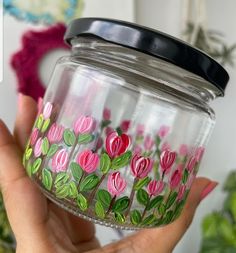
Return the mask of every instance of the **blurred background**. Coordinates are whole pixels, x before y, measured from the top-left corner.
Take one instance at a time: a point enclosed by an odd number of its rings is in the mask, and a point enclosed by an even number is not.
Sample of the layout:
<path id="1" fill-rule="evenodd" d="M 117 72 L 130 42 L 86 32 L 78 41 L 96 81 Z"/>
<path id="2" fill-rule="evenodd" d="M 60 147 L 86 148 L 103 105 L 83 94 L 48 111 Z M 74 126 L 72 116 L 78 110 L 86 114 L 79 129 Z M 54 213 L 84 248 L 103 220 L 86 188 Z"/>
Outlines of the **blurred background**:
<path id="1" fill-rule="evenodd" d="M 54 9 L 55 2 L 60 3 L 60 8 L 70 7 L 63 5 L 64 0 L 52 1 L 35 0 L 31 1 L 3 1 L 5 9 L 4 18 L 4 33 L 3 37 L 4 47 L 4 62 L 3 81 L 0 85 L 0 116 L 12 130 L 17 106 L 17 90 L 19 79 L 10 65 L 10 61 L 13 54 L 21 49 L 21 38 L 25 32 L 32 29 L 39 31 L 52 24 L 59 22 L 67 23 L 74 17 L 105 17 L 130 21 L 162 31 L 186 40 L 206 51 L 222 63 L 230 74 L 230 81 L 224 98 L 219 98 L 211 104 L 217 115 L 217 123 L 213 134 L 210 140 L 207 151 L 204 157 L 200 171 L 200 175 L 206 176 L 219 182 L 217 189 L 200 205 L 192 225 L 173 253 L 192 252 L 190 253 L 200 252 L 203 239 L 215 238 L 217 234 L 211 224 L 215 222 L 213 218 L 209 223 L 205 222 L 204 231 L 202 232 L 201 225 L 204 217 L 214 211 L 221 211 L 228 195 L 222 191 L 223 185 L 230 171 L 236 168 L 235 152 L 236 148 L 236 68 L 233 64 L 235 55 L 236 31 L 235 27 L 236 21 L 236 0 L 230 0 L 147 0 L 85 0 L 77 6 L 78 12 L 64 16 L 51 12 L 51 16 L 44 20 L 34 16 L 34 7 L 27 2 L 34 2 L 36 7 L 38 2 L 43 2 L 47 9 Z M 56 60 L 60 56 L 69 52 L 65 49 L 55 49 L 48 53 L 39 61 L 38 66 L 39 75 L 43 83 L 47 83 Z M 97 233 L 103 244 L 119 239 L 119 234 L 111 229 L 98 226 Z M 224 229 L 228 229 L 223 236 L 222 246 L 226 243 L 230 244 L 235 236 L 235 220 L 228 220 Z M 19 14 L 26 9 L 28 13 L 33 12 L 32 16 L 28 15 L 26 20 Z M 234 244 L 228 252 L 236 252 L 236 248 Z M 236 218 L 236 202 L 232 208 Z M 218 250 L 211 251 L 209 247 L 207 252 L 227 252 Z M 10 8 L 10 3 L 15 4 L 15 9 Z M 2 224 L 5 218 L 2 214 L 0 218 Z"/>

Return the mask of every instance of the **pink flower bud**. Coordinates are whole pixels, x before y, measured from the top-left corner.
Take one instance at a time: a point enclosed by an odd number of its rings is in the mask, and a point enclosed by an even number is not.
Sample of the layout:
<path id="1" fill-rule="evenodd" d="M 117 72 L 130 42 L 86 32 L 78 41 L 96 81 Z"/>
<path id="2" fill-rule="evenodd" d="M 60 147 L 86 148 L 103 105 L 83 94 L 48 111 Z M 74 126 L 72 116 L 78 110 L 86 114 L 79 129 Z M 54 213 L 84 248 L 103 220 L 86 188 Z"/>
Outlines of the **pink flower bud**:
<path id="1" fill-rule="evenodd" d="M 47 135 L 48 139 L 50 143 L 58 143 L 62 140 L 64 129 L 64 127 L 59 125 L 55 123 L 53 123 L 50 128 Z"/>
<path id="2" fill-rule="evenodd" d="M 162 172 L 163 173 L 168 174 L 170 172 L 171 168 L 174 163 L 176 159 L 176 155 L 177 156 L 176 152 L 172 152 L 168 150 L 165 150 L 161 153 L 160 158 L 160 164 Z"/>
<path id="3" fill-rule="evenodd" d="M 197 162 L 200 162 L 202 158 L 205 151 L 205 148 L 203 147 L 198 147 L 196 150 L 195 155 Z"/>
<path id="4" fill-rule="evenodd" d="M 172 175 L 169 184 L 170 182 L 170 187 L 172 190 L 176 188 L 177 188 L 181 181 L 182 175 L 181 171 L 176 169 L 173 173 Z"/>
<path id="5" fill-rule="evenodd" d="M 62 149 L 58 151 L 57 151 L 55 155 L 53 156 L 52 161 L 52 171 L 55 172 L 62 172 L 66 171 L 68 162 L 69 156 L 66 150 L 67 149 Z"/>
<path id="6" fill-rule="evenodd" d="M 187 170 L 191 173 L 193 170 L 197 162 L 196 157 L 194 157 L 194 156 L 190 158 L 187 165 Z"/>
<path id="7" fill-rule="evenodd" d="M 108 126 L 107 128 L 106 126 L 105 133 L 107 137 L 111 132 L 114 132 L 114 129 Z"/>
<path id="8" fill-rule="evenodd" d="M 105 143 L 106 150 L 108 154 L 111 158 L 121 155 L 126 152 L 130 144 L 130 140 L 129 136 L 125 134 L 121 134 L 121 136 L 118 135 L 117 132 L 114 131 L 110 133 L 109 134 L 106 138 Z"/>
<path id="9" fill-rule="evenodd" d="M 120 172 L 114 172 L 108 176 L 107 186 L 108 190 L 112 196 L 117 196 L 121 195 L 124 191 L 126 187 L 127 184 L 124 178 L 121 177 Z"/>
<path id="10" fill-rule="evenodd" d="M 94 172 L 97 168 L 99 162 L 99 158 L 98 154 L 94 153 L 90 150 L 84 150 L 84 151 L 78 154 L 76 158 L 76 161 L 85 172 L 90 173 Z"/>
<path id="11" fill-rule="evenodd" d="M 167 137 L 165 136 L 169 133 L 170 127 L 169 126 L 163 125 L 163 127 L 162 125 L 158 131 L 157 135 L 162 139 L 165 137 Z"/>
<path id="12" fill-rule="evenodd" d="M 41 155 L 42 151 L 42 138 L 39 138 L 36 143 L 34 149 L 34 155 L 35 157 L 39 157 Z"/>
<path id="13" fill-rule="evenodd" d="M 151 158 L 140 156 L 136 154 L 137 155 L 134 155 L 131 161 L 131 171 L 134 177 L 141 179 L 142 178 L 146 177 L 152 169 L 153 163 L 154 162 L 149 159 Z"/>
<path id="14" fill-rule="evenodd" d="M 136 145 L 134 148 L 133 153 L 139 155 L 141 155 L 142 151 L 142 149 L 140 145 Z"/>
<path id="15" fill-rule="evenodd" d="M 163 181 L 159 180 L 160 181 L 154 180 L 152 182 L 151 180 L 147 187 L 147 191 L 148 191 L 150 197 L 152 196 L 156 196 L 160 194 L 163 190 L 165 186 L 165 183 Z"/>
<path id="16" fill-rule="evenodd" d="M 141 124 L 138 124 L 137 127 L 136 132 L 137 136 L 143 136 L 145 128 L 145 126 Z"/>
<path id="17" fill-rule="evenodd" d="M 86 134 L 90 133 L 94 130 L 94 126 L 95 126 L 93 118 L 89 116 L 83 116 L 83 115 L 79 117 L 74 123 L 73 128 L 76 135 L 81 134 Z"/>
<path id="18" fill-rule="evenodd" d="M 181 185 L 179 188 L 177 199 L 179 201 L 181 201 L 183 198 L 186 191 L 186 185 Z"/>
<path id="19" fill-rule="evenodd" d="M 129 128 L 131 123 L 130 120 L 126 120 L 122 121 L 122 122 L 120 126 L 121 131 L 123 132 L 127 132 Z"/>
<path id="20" fill-rule="evenodd" d="M 150 135 L 147 135 L 144 140 L 144 148 L 149 151 L 150 150 L 152 149 L 155 143 L 153 139 L 152 139 Z"/>
<path id="21" fill-rule="evenodd" d="M 110 120 L 111 116 L 111 110 L 108 108 L 104 108 L 103 113 L 103 120 Z"/>
<path id="22" fill-rule="evenodd" d="M 188 153 L 188 146 L 186 144 L 182 144 L 179 149 L 179 155 L 182 156 L 186 156 Z"/>
<path id="23" fill-rule="evenodd" d="M 30 144 L 33 146 L 35 144 L 38 137 L 39 131 L 37 128 L 34 128 L 30 137 Z"/>
<path id="24" fill-rule="evenodd" d="M 170 144 L 168 142 L 164 142 L 161 147 L 161 152 L 165 151 L 166 150 L 170 150 L 171 148 Z"/>
<path id="25" fill-rule="evenodd" d="M 52 111 L 52 104 L 49 102 L 47 102 L 44 107 L 43 112 L 43 116 L 45 120 L 49 118 L 50 118 Z"/>

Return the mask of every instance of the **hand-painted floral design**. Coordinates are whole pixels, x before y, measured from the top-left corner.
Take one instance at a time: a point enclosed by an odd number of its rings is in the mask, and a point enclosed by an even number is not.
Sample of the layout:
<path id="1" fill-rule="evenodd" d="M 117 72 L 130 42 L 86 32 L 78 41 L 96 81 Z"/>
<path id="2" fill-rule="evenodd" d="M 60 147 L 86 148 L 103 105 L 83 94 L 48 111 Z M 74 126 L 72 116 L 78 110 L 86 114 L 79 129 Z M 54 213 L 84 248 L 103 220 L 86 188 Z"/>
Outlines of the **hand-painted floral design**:
<path id="1" fill-rule="evenodd" d="M 90 150 L 85 150 L 83 151 L 77 155 L 76 160 L 76 161 L 85 172 L 90 173 L 94 172 L 97 168 L 99 163 L 99 158 L 98 154 L 94 153 Z"/>
<path id="2" fill-rule="evenodd" d="M 32 131 L 30 138 L 30 143 L 33 147 L 34 146 L 38 138 L 39 132 L 40 131 L 36 128 L 35 127 Z"/>
<path id="3" fill-rule="evenodd" d="M 157 135 L 162 139 L 166 137 L 170 130 L 170 127 L 165 125 L 163 125 L 163 127 L 162 125 L 158 131 Z"/>
<path id="4" fill-rule="evenodd" d="M 52 110 L 52 104 L 49 102 L 47 102 L 43 110 L 43 116 L 46 121 L 48 118 L 50 118 Z"/>
<path id="5" fill-rule="evenodd" d="M 123 133 L 126 133 L 128 130 L 131 124 L 130 120 L 125 120 L 121 122 L 120 128 Z"/>
<path id="6" fill-rule="evenodd" d="M 181 171 L 180 169 L 176 169 L 171 176 L 169 184 L 170 185 L 170 189 L 172 190 L 176 189 L 179 185 L 181 181 L 182 175 Z"/>
<path id="7" fill-rule="evenodd" d="M 165 185 L 165 183 L 161 180 L 152 180 L 154 181 L 150 181 L 147 187 L 147 190 L 150 197 L 159 195 L 160 194 L 161 194 L 164 189 Z"/>
<path id="8" fill-rule="evenodd" d="M 62 149 L 58 151 L 57 152 L 52 159 L 52 171 L 55 172 L 62 172 L 67 170 L 68 159 L 69 157 L 68 152 L 64 149 Z"/>
<path id="9" fill-rule="evenodd" d="M 116 196 L 120 196 L 124 191 L 127 185 L 127 184 L 124 178 L 121 177 L 120 172 L 115 172 L 111 174 L 110 174 L 108 178 L 107 185 L 108 190 L 113 197 Z"/>
<path id="10" fill-rule="evenodd" d="M 163 175 L 164 173 L 165 175 L 169 173 L 171 169 L 171 168 L 175 161 L 177 156 L 176 152 L 172 152 L 169 150 L 165 150 L 161 153 L 160 158 L 160 167 Z"/>
<path id="11" fill-rule="evenodd" d="M 76 135 L 80 134 L 84 134 L 91 133 L 94 129 L 94 119 L 92 117 L 88 116 L 83 116 L 83 115 L 79 117 L 74 123 L 73 128 Z"/>
<path id="12" fill-rule="evenodd" d="M 152 168 L 153 164 L 153 163 L 150 158 L 145 158 L 147 157 L 140 156 L 136 154 L 137 155 L 134 155 L 131 161 L 130 168 L 131 166 L 131 172 L 134 177 L 141 179 L 147 176 L 150 172 Z"/>
<path id="13" fill-rule="evenodd" d="M 111 116 L 111 110 L 108 108 L 104 108 L 103 113 L 103 120 L 108 120 L 106 121 L 110 120 Z"/>
<path id="14" fill-rule="evenodd" d="M 144 140 L 144 148 L 149 151 L 150 150 L 152 149 L 155 143 L 151 136 L 149 135 L 147 135 Z"/>
<path id="15" fill-rule="evenodd" d="M 53 123 L 50 128 L 47 135 L 48 139 L 50 143 L 58 143 L 62 140 L 64 129 L 64 127 L 57 124 L 58 123 Z"/>
<path id="16" fill-rule="evenodd" d="M 35 157 L 39 157 L 41 155 L 42 151 L 42 138 L 39 138 L 36 142 L 34 149 L 34 155 Z"/>

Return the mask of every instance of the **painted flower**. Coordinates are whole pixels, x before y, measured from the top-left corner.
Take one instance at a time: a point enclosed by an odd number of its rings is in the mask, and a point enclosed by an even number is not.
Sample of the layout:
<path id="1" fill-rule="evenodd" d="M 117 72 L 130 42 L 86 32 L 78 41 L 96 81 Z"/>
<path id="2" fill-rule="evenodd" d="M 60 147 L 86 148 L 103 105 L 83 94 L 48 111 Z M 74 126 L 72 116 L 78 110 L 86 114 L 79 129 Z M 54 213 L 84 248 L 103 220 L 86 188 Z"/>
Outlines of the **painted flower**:
<path id="1" fill-rule="evenodd" d="M 108 108 L 104 108 L 103 113 L 103 120 L 108 120 L 106 121 L 110 120 L 111 116 L 111 110 Z"/>
<path id="2" fill-rule="evenodd" d="M 202 158 L 205 151 L 205 148 L 203 147 L 198 147 L 196 150 L 195 155 L 197 162 L 200 162 Z"/>
<path id="3" fill-rule="evenodd" d="M 179 188 L 177 199 L 179 201 L 181 201 L 183 198 L 186 191 L 186 185 L 181 185 Z"/>
<path id="4" fill-rule="evenodd" d="M 102 137 L 99 136 L 97 140 L 96 149 L 97 150 L 99 150 L 103 145 L 103 141 Z"/>
<path id="5" fill-rule="evenodd" d="M 155 143 L 153 139 L 152 139 L 150 135 L 147 135 L 144 140 L 144 148 L 147 150 L 151 150 Z"/>
<path id="6" fill-rule="evenodd" d="M 123 132 L 127 132 L 129 128 L 131 123 L 130 120 L 123 120 L 120 126 L 121 131 Z"/>
<path id="7" fill-rule="evenodd" d="M 137 136 L 143 136 L 145 128 L 145 126 L 141 124 L 138 124 L 137 127 L 136 132 Z"/>
<path id="8" fill-rule="evenodd" d="M 190 189 L 192 185 L 194 180 L 195 180 L 196 176 L 196 175 L 192 173 L 192 175 L 191 173 L 186 184 L 186 188 L 189 189 Z"/>
<path id="9" fill-rule="evenodd" d="M 187 170 L 191 173 L 193 170 L 197 162 L 196 156 L 195 158 L 194 156 L 190 158 L 187 164 Z"/>
<path id="10" fill-rule="evenodd" d="M 170 128 L 169 126 L 164 125 L 162 126 L 161 126 L 157 133 L 158 136 L 162 139 L 166 137 L 169 132 Z"/>
<path id="11" fill-rule="evenodd" d="M 146 177 L 152 169 L 153 163 L 150 158 L 146 157 L 140 156 L 136 154 L 137 155 L 134 155 L 131 161 L 131 172 L 133 175 L 135 177 L 140 179 Z"/>
<path id="12" fill-rule="evenodd" d="M 111 158 L 121 155 L 126 152 L 130 144 L 130 139 L 128 135 L 124 134 L 122 134 L 119 136 L 117 132 L 114 131 L 110 133 L 109 134 L 106 138 L 105 143 L 105 147 L 108 154 Z"/>
<path id="13" fill-rule="evenodd" d="M 77 155 L 76 160 L 76 161 L 85 172 L 90 173 L 94 172 L 96 170 L 99 163 L 99 158 L 98 154 L 94 153 L 90 150 L 85 150 L 83 151 Z"/>
<path id="14" fill-rule="evenodd" d="M 57 151 L 55 155 L 53 156 L 52 161 L 52 171 L 55 172 L 62 172 L 66 171 L 69 158 L 69 156 L 66 150 L 67 149 L 62 149 L 58 151 Z"/>
<path id="15" fill-rule="evenodd" d="M 107 137 L 111 132 L 114 132 L 114 129 L 108 126 L 107 128 L 106 126 L 105 133 Z"/>
<path id="16" fill-rule="evenodd" d="M 172 152 L 168 150 L 164 150 L 164 152 L 163 150 L 160 156 L 160 165 L 162 173 L 167 174 L 170 172 L 171 168 L 175 161 L 177 156 L 176 152 Z"/>
<path id="17" fill-rule="evenodd" d="M 108 176 L 107 186 L 108 190 L 113 197 L 121 195 L 124 191 L 125 189 L 127 184 L 124 178 L 121 177 L 120 172 L 114 172 Z"/>
<path id="18" fill-rule="evenodd" d="M 176 169 L 173 173 L 170 179 L 170 183 L 169 181 L 170 187 L 172 190 L 177 188 L 179 185 L 181 181 L 182 176 L 182 172 L 180 170 Z"/>
<path id="19" fill-rule="evenodd" d="M 140 145 L 136 145 L 133 150 L 133 153 L 139 155 L 141 155 L 142 151 L 142 149 Z"/>
<path id="20" fill-rule="evenodd" d="M 76 135 L 81 134 L 86 134 L 91 133 L 94 129 L 95 124 L 94 123 L 94 119 L 92 117 L 88 116 L 83 116 L 83 115 L 79 117 L 74 123 L 73 128 Z"/>
<path id="21" fill-rule="evenodd" d="M 154 181 L 150 181 L 147 187 L 147 190 L 150 197 L 152 196 L 156 196 L 160 194 L 163 190 L 165 186 L 165 183 L 163 181 L 159 180 L 158 181 L 156 180 L 152 180 Z"/>
<path id="22" fill-rule="evenodd" d="M 30 144 L 33 146 L 35 144 L 38 137 L 39 131 L 37 128 L 34 128 L 32 131 L 30 138 Z"/>
<path id="23" fill-rule="evenodd" d="M 164 142 L 161 147 L 161 152 L 165 151 L 166 150 L 170 150 L 171 148 L 170 144 L 168 142 Z"/>
<path id="24" fill-rule="evenodd" d="M 34 155 L 35 157 L 39 157 L 41 155 L 42 151 L 42 138 L 39 138 L 36 143 L 34 149 Z"/>
<path id="25" fill-rule="evenodd" d="M 54 123 L 53 123 L 50 128 L 47 135 L 48 139 L 50 143 L 56 143 L 60 142 L 63 136 L 64 127 L 59 125 L 60 124 Z"/>
<path id="26" fill-rule="evenodd" d="M 44 107 L 43 112 L 43 116 L 45 120 L 49 118 L 50 118 L 52 111 L 52 104 L 49 102 L 47 102 Z"/>
<path id="27" fill-rule="evenodd" d="M 186 156 L 188 153 L 188 146 L 186 144 L 182 144 L 179 149 L 179 155 L 182 156 Z"/>

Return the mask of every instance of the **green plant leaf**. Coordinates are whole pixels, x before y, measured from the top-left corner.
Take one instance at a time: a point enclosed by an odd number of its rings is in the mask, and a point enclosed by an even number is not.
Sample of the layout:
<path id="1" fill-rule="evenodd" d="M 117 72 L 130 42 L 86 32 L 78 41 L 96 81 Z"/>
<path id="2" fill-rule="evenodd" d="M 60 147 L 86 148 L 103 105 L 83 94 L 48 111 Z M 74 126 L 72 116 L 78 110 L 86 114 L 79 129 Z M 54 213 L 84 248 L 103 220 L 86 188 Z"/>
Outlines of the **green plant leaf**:
<path id="1" fill-rule="evenodd" d="M 62 199 L 68 197 L 70 194 L 70 188 L 69 184 L 64 184 L 62 185 L 61 185 L 57 187 L 56 188 L 55 194 L 57 198 Z"/>
<path id="2" fill-rule="evenodd" d="M 158 211 L 161 216 L 165 214 L 166 208 L 164 204 L 162 202 L 158 208 Z"/>
<path id="3" fill-rule="evenodd" d="M 44 168 L 42 171 L 42 182 L 45 188 L 50 191 L 52 188 L 53 181 L 52 177 L 52 173 L 51 172 L 48 168 Z"/>
<path id="4" fill-rule="evenodd" d="M 105 211 L 103 206 L 101 202 L 100 201 L 96 201 L 95 206 L 95 213 L 98 217 L 103 219 L 104 217 L 105 219 Z"/>
<path id="5" fill-rule="evenodd" d="M 29 160 L 31 156 L 33 151 L 32 148 L 28 148 L 27 150 L 26 148 L 25 155 L 25 159 L 28 161 Z"/>
<path id="6" fill-rule="evenodd" d="M 129 201 L 130 201 L 128 197 L 126 196 L 125 196 L 121 198 L 116 200 L 112 208 L 113 212 L 121 212 L 125 211 L 128 207 L 129 205 Z"/>
<path id="7" fill-rule="evenodd" d="M 113 159 L 112 164 L 112 169 L 116 170 L 126 166 L 127 165 L 128 165 L 132 156 L 132 152 L 130 151 L 128 151 L 122 155 L 117 157 Z"/>
<path id="8" fill-rule="evenodd" d="M 224 191 L 230 192 L 232 191 L 236 191 L 236 171 L 234 171 L 230 173 L 227 178 L 224 184 Z"/>
<path id="9" fill-rule="evenodd" d="M 41 165 L 42 161 L 42 159 L 41 158 L 37 158 L 33 163 L 31 173 L 32 171 L 32 175 L 33 174 L 37 173 Z"/>
<path id="10" fill-rule="evenodd" d="M 141 222 L 142 219 L 140 211 L 136 210 L 132 210 L 134 211 L 131 211 L 130 216 L 130 220 L 132 224 L 137 225 Z"/>
<path id="11" fill-rule="evenodd" d="M 66 172 L 61 172 L 57 174 L 56 177 L 54 184 L 55 184 L 55 187 L 59 187 L 63 185 L 68 183 L 70 177 L 69 176 Z"/>
<path id="12" fill-rule="evenodd" d="M 172 192 L 168 198 L 166 204 L 166 210 L 170 208 L 174 203 L 178 195 L 178 193 L 176 192 Z"/>
<path id="13" fill-rule="evenodd" d="M 147 192 L 143 189 L 139 189 L 137 192 L 136 199 L 137 197 L 137 201 L 141 204 L 146 206 L 148 204 L 149 200 L 149 196 Z"/>
<path id="14" fill-rule="evenodd" d="M 71 146 L 74 145 L 74 144 L 76 140 L 76 138 L 74 132 L 69 129 L 65 129 L 63 135 L 64 141 L 67 146 Z"/>
<path id="15" fill-rule="evenodd" d="M 206 216 L 205 217 L 202 222 L 202 232 L 204 237 L 207 238 L 212 238 L 217 236 L 218 232 L 218 227 L 219 221 L 221 218 L 218 213 L 213 213 Z"/>
<path id="16" fill-rule="evenodd" d="M 83 211 L 87 210 L 88 206 L 88 203 L 86 198 L 80 193 L 79 192 L 77 199 L 77 203 L 80 209 Z"/>
<path id="17" fill-rule="evenodd" d="M 110 193 L 106 190 L 102 189 L 99 189 L 97 192 L 96 197 L 98 201 L 102 203 L 105 208 L 108 208 L 111 202 L 112 197 L 111 197 Z"/>
<path id="18" fill-rule="evenodd" d="M 47 153 L 47 156 L 48 158 L 53 156 L 57 151 L 59 147 L 57 144 L 52 144 L 49 149 Z"/>
<path id="19" fill-rule="evenodd" d="M 152 214 L 150 215 L 143 220 L 141 224 L 147 226 L 152 224 L 157 220 L 155 216 Z"/>
<path id="20" fill-rule="evenodd" d="M 44 119 L 42 114 L 40 114 L 36 122 L 36 126 L 38 129 L 42 129 L 41 128 L 43 124 Z"/>
<path id="21" fill-rule="evenodd" d="M 115 212 L 114 216 L 116 221 L 119 223 L 123 224 L 124 222 L 125 224 L 126 219 L 124 215 L 122 213 L 116 212 Z"/>
<path id="22" fill-rule="evenodd" d="M 187 169 L 185 169 L 183 174 L 182 179 L 183 184 L 186 184 L 189 176 L 189 173 Z"/>
<path id="23" fill-rule="evenodd" d="M 135 190 L 138 190 L 144 187 L 145 185 L 146 187 L 151 180 L 151 178 L 150 177 L 146 177 L 142 179 L 140 179 L 138 180 L 134 187 Z"/>
<path id="24" fill-rule="evenodd" d="M 69 184 L 69 196 L 74 199 L 78 197 L 78 191 L 76 183 L 73 181 L 72 180 Z"/>
<path id="25" fill-rule="evenodd" d="M 70 165 L 70 169 L 74 179 L 77 181 L 75 182 L 79 182 L 83 173 L 83 171 L 79 164 L 75 163 L 77 162 L 72 162 Z"/>
<path id="26" fill-rule="evenodd" d="M 152 199 L 149 203 L 147 207 L 147 210 L 152 210 L 150 209 L 156 208 L 161 204 L 164 198 L 164 197 L 160 195 Z"/>
<path id="27" fill-rule="evenodd" d="M 111 161 L 109 156 L 105 153 L 103 153 L 100 158 L 100 171 L 104 174 L 108 173 L 109 169 L 110 171 L 111 165 Z"/>
<path id="28" fill-rule="evenodd" d="M 41 131 L 42 133 L 46 132 L 46 131 L 48 128 L 50 124 L 50 120 L 48 117 L 48 119 L 44 121 Z"/>
<path id="29" fill-rule="evenodd" d="M 99 182 L 99 177 L 95 174 L 91 174 L 89 175 L 83 179 L 80 185 L 80 191 L 89 191 L 95 188 Z"/>
<path id="30" fill-rule="evenodd" d="M 87 144 L 93 141 L 94 139 L 94 135 L 90 134 L 83 134 L 79 135 L 78 139 L 78 143 L 81 144 Z"/>
<path id="31" fill-rule="evenodd" d="M 42 154 L 45 155 L 48 153 L 49 147 L 49 142 L 47 138 L 48 137 L 44 137 L 42 143 Z"/>
<path id="32" fill-rule="evenodd" d="M 236 190 L 235 192 L 231 192 L 229 198 L 229 210 L 233 217 L 235 224 L 236 222 Z"/>
<path id="33" fill-rule="evenodd" d="M 235 243 L 236 239 L 236 235 L 233 229 L 233 225 L 231 224 L 230 224 L 229 220 L 228 220 L 224 217 L 223 217 L 219 220 L 218 221 L 218 232 L 225 240 L 227 242 L 232 245 Z"/>

